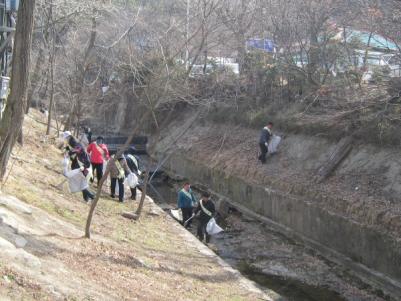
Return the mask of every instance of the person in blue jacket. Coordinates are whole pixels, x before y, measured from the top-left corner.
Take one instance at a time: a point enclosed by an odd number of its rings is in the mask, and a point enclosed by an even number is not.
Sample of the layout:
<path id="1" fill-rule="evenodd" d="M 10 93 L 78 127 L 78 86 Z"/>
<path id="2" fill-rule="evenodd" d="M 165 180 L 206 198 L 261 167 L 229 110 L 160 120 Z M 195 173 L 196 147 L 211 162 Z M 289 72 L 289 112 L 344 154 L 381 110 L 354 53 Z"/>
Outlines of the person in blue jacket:
<path id="1" fill-rule="evenodd" d="M 186 228 L 190 227 L 192 220 L 188 220 L 192 217 L 193 211 L 193 207 L 195 206 L 196 200 L 194 196 L 190 187 L 190 183 L 185 183 L 183 188 L 178 192 L 178 197 L 177 204 L 179 209 L 180 207 L 182 214 L 183 220 L 183 224 Z M 188 221 L 187 223 L 185 222 Z"/>

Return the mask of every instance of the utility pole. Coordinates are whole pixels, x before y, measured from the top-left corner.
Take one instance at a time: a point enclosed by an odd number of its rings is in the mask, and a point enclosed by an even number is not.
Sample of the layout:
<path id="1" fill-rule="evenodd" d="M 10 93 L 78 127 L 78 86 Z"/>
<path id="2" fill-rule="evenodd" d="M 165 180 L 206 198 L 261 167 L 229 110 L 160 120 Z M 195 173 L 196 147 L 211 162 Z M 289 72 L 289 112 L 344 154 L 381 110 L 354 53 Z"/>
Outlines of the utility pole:
<path id="1" fill-rule="evenodd" d="M 189 68 L 189 15 L 190 9 L 189 11 L 190 4 L 190 0 L 186 0 L 186 54 L 185 63 L 186 69 L 188 72 Z"/>

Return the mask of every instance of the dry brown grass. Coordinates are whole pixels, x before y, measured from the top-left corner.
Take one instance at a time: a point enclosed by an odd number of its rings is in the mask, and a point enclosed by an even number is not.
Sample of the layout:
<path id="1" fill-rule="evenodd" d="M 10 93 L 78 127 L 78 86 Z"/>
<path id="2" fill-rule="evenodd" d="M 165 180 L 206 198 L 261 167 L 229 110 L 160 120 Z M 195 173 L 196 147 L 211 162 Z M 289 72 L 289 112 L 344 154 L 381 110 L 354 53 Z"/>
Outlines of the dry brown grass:
<path id="1" fill-rule="evenodd" d="M 218 265 L 216 259 L 202 254 L 193 243 L 182 240 L 181 231 L 168 217 L 163 214 L 157 216 L 148 214 L 152 204 L 147 200 L 143 216 L 139 221 L 134 222 L 122 218 L 120 213 L 134 207 L 138 202 L 117 203 L 104 196 L 99 203 L 93 222 L 94 239 L 88 240 L 81 238 L 71 239 L 59 236 L 52 236 L 53 229 L 49 229 L 49 235 L 40 239 L 56 246 L 50 250 L 33 250 L 37 256 L 54 260 L 66 265 L 71 272 L 71 277 L 79 278 L 88 285 L 100 286 L 105 300 L 117 299 L 122 300 L 257 300 L 259 295 L 250 293 L 240 285 L 238 279 Z M 55 187 L 64 179 L 61 173 L 61 154 L 45 136 L 45 126 L 36 121 L 42 117 L 34 110 L 26 120 L 24 125 L 25 143 L 24 147 L 16 147 L 13 153 L 14 158 L 10 164 L 10 174 L 2 189 L 6 193 L 14 195 L 25 202 L 42 209 L 58 218 L 73 224 L 83 232 L 85 220 L 89 207 L 81 201 L 81 195 L 70 195 L 65 188 L 62 192 Z M 46 300 L 48 294 L 39 286 L 17 294 L 22 299 Z M 69 296 L 63 296 L 68 300 L 92 300 L 84 286 Z M 4 287 L 0 286 L 2 292 Z"/>

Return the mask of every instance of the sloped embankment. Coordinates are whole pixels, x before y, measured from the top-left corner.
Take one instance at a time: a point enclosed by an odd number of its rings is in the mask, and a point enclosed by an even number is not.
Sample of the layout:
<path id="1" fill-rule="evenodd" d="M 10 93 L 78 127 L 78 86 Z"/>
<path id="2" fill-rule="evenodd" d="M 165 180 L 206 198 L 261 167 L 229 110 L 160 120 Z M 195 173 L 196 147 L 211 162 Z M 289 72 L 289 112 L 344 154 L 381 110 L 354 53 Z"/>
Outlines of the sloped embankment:
<path id="1" fill-rule="evenodd" d="M 291 135 L 285 136 L 279 153 L 269 159 L 267 165 L 261 165 L 257 160 L 258 148 L 257 144 L 258 132 L 236 126 L 197 123 L 181 121 L 170 125 L 162 135 L 164 139 L 156 145 L 155 157 L 163 158 L 169 156 L 165 167 L 206 186 L 228 198 L 232 203 L 249 209 L 294 235 L 327 254 L 342 257 L 342 261 L 379 286 L 393 291 L 394 295 L 401 296 L 401 276 L 400 272 L 401 248 L 399 240 L 399 233 L 401 229 L 401 204 L 400 199 L 401 155 L 394 149 L 386 149 L 368 145 L 353 145 L 352 151 L 326 182 L 318 185 L 314 179 L 317 171 L 328 159 L 337 145 L 327 139 L 300 135 Z M 179 136 L 178 142 L 172 143 Z"/>
<path id="2" fill-rule="evenodd" d="M 120 213 L 137 205 L 137 201 L 120 204 L 108 198 L 106 191 L 100 201 L 93 222 L 93 239 L 89 240 L 82 238 L 85 219 L 88 209 L 87 205 L 80 201 L 81 195 L 70 195 L 64 186 L 62 190 L 56 187 L 64 179 L 59 171 L 61 154 L 42 134 L 46 131 L 40 115 L 35 112 L 25 121 L 24 132 L 26 139 L 24 147 L 15 149 L 9 175 L 0 195 L 0 246 L 0 300 L 120 300 L 253 300 L 263 298 L 274 300 L 277 296 L 272 293 L 272 298 L 266 296 L 237 273 L 225 266 L 193 237 L 176 224 L 147 198 L 142 219 L 135 223 L 121 217 Z"/>

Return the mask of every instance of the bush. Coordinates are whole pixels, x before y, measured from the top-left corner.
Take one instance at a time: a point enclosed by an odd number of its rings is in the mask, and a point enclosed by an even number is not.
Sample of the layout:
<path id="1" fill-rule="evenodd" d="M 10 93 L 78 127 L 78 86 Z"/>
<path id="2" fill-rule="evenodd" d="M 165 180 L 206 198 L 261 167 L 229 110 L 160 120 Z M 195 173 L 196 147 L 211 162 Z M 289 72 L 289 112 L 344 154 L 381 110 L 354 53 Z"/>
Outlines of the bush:
<path id="1" fill-rule="evenodd" d="M 249 126 L 256 128 L 259 128 L 265 126 L 269 119 L 268 120 L 268 115 L 269 115 L 265 109 L 257 111 L 251 111 L 247 113 L 247 115 Z"/>
<path id="2" fill-rule="evenodd" d="M 376 83 L 381 83 L 386 80 L 388 80 L 391 72 L 391 69 L 387 66 L 378 66 L 373 68 L 372 81 Z"/>

